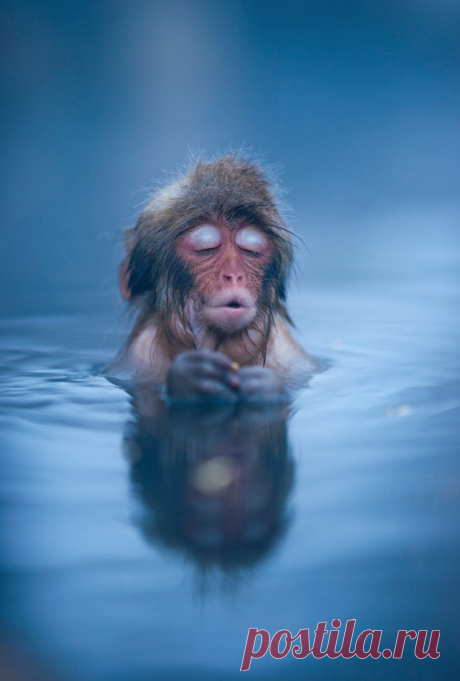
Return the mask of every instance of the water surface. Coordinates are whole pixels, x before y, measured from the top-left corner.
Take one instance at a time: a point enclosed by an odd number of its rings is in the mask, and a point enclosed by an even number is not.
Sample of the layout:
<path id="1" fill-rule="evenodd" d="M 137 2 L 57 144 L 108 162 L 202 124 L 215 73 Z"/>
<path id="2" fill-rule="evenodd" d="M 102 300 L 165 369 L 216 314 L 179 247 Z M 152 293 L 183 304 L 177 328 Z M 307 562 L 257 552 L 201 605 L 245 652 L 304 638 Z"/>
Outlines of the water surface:
<path id="1" fill-rule="evenodd" d="M 358 269 L 293 287 L 292 308 L 302 342 L 311 353 L 328 361 L 331 368 L 315 377 L 288 410 L 172 414 L 152 409 L 152 395 L 130 395 L 107 381 L 98 370 L 121 345 L 126 327 L 110 315 L 11 319 L 1 323 L 2 432 L 1 533 L 2 644 L 7 659 L 28 677 L 88 681 L 140 681 L 146 679 L 229 679 L 238 676 L 248 627 L 296 632 L 324 620 L 357 618 L 357 630 L 383 629 L 381 649 L 393 646 L 397 629 L 441 629 L 440 659 L 417 661 L 410 641 L 402 660 L 304 660 L 263 658 L 252 662 L 250 673 L 255 678 L 457 679 L 458 648 L 460 464 L 458 454 L 460 391 L 458 261 L 447 251 L 415 253 L 412 263 L 396 257 L 378 269 L 363 258 Z"/>

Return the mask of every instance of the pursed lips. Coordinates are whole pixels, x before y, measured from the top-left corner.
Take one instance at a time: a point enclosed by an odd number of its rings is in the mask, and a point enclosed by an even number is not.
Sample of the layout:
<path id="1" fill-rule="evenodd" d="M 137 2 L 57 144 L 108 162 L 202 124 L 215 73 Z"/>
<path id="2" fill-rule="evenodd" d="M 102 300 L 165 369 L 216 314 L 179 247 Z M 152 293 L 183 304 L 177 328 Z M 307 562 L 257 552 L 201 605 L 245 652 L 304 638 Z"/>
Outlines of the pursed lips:
<path id="1" fill-rule="evenodd" d="M 232 328 L 239 328 L 251 322 L 256 312 L 256 305 L 249 297 L 237 294 L 227 294 L 204 305 L 203 310 L 204 314 L 211 320 L 219 323 L 226 327 L 227 325 Z"/>
<path id="2" fill-rule="evenodd" d="M 229 292 L 224 296 L 220 296 L 215 298 L 211 301 L 205 303 L 205 307 L 218 308 L 241 309 L 239 308 L 250 309 L 255 307 L 254 302 L 248 295 L 244 295 L 236 292 Z"/>

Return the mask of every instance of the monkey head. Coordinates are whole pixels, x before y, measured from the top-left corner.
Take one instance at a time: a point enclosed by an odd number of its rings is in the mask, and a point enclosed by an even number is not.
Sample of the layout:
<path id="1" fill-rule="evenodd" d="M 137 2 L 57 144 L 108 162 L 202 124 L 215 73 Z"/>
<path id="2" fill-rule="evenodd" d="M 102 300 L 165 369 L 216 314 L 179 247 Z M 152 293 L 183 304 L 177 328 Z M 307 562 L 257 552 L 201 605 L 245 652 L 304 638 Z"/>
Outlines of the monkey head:
<path id="1" fill-rule="evenodd" d="M 142 212 L 134 228 L 128 230 L 126 239 L 127 255 L 120 271 L 120 283 L 124 298 L 137 302 L 142 310 L 140 318 L 144 324 L 153 317 L 162 325 L 169 343 L 177 350 L 197 347 L 200 333 L 212 334 L 221 339 L 244 335 L 256 330 L 263 343 L 267 343 L 274 314 L 278 314 L 290 321 L 285 304 L 286 282 L 292 262 L 291 234 L 277 207 L 273 185 L 258 165 L 233 154 L 214 161 L 199 161 L 185 174 L 155 194 Z"/>

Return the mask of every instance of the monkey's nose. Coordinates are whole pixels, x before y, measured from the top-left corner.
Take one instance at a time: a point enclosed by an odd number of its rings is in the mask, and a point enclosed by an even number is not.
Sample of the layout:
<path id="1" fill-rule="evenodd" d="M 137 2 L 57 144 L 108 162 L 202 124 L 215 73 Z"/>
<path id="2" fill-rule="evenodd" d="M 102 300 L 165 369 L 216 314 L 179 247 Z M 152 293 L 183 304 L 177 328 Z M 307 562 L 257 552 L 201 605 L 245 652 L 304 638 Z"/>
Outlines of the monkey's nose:
<path id="1" fill-rule="evenodd" d="M 242 283 L 244 278 L 243 274 L 237 273 L 223 273 L 223 278 L 226 282 L 234 284 L 240 284 Z"/>

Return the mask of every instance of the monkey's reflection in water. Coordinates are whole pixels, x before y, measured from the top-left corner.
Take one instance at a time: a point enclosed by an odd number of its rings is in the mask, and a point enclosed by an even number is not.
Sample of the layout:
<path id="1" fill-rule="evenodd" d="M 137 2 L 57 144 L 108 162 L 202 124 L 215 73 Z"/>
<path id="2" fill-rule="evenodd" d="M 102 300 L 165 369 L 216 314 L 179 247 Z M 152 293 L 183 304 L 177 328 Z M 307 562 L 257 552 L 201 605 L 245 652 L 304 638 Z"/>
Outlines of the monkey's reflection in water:
<path id="1" fill-rule="evenodd" d="M 293 462 L 288 450 L 287 425 L 288 408 L 284 405 L 260 409 L 247 406 L 182 407 L 165 405 L 152 393 L 143 390 L 134 397 L 136 421 L 129 423 L 124 441 L 125 450 L 131 464 L 131 479 L 142 506 L 140 525 L 146 539 L 177 550 L 190 559 L 204 572 L 216 567 L 233 574 L 257 564 L 270 552 L 286 527 L 286 500 L 293 483 Z"/>

